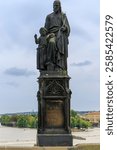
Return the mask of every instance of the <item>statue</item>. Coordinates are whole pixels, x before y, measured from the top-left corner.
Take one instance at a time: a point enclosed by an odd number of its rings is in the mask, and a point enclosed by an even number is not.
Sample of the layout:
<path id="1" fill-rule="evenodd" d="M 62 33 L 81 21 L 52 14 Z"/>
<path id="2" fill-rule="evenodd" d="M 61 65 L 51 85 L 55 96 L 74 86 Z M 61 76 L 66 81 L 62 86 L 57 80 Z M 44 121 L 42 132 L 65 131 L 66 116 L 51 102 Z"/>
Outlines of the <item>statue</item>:
<path id="1" fill-rule="evenodd" d="M 55 0 L 53 4 L 53 13 L 47 15 L 45 23 L 45 28 L 47 32 L 48 33 L 44 35 L 47 43 L 46 42 L 44 50 L 40 50 L 39 54 L 38 52 L 37 51 L 37 55 L 40 54 L 41 55 L 39 56 L 37 56 L 37 69 L 42 70 L 53 70 L 51 71 L 60 70 L 67 70 L 67 66 L 68 48 L 68 38 L 70 33 L 70 29 L 69 24 L 67 19 L 66 14 L 63 13 L 61 9 L 61 4 L 59 0 Z M 36 35 L 35 38 L 35 43 L 41 45 L 41 43 L 37 42 L 40 40 L 36 39 Z M 41 54 L 43 54 L 43 56 L 42 57 Z M 44 52 L 41 53 L 41 51 L 42 51 Z"/>
<path id="2" fill-rule="evenodd" d="M 39 89 L 37 93 L 38 107 L 37 141 L 37 146 L 71 146 L 74 144 L 73 143 L 70 126 L 70 107 L 71 91 L 69 88 L 69 82 L 70 78 L 67 73 L 67 68 L 68 46 L 68 38 L 70 33 L 70 29 L 68 21 L 66 15 L 62 12 L 60 0 L 54 0 L 53 7 L 53 12 L 46 17 L 45 23 L 44 27 L 41 27 L 39 31 L 39 38 L 35 33 L 34 37 L 35 39 L 35 43 L 38 44 L 37 51 L 37 68 L 40 72 L 40 76 L 39 76 L 37 81 L 39 86 Z"/>
<path id="3" fill-rule="evenodd" d="M 40 30 L 39 31 L 41 36 L 38 38 L 37 39 L 37 34 L 34 35 L 36 45 L 37 44 L 39 44 L 37 50 L 37 69 L 41 70 L 45 70 L 45 66 L 46 56 L 47 40 L 46 34 L 47 36 L 47 32 L 46 28 L 42 28 L 44 27 L 40 28 Z"/>

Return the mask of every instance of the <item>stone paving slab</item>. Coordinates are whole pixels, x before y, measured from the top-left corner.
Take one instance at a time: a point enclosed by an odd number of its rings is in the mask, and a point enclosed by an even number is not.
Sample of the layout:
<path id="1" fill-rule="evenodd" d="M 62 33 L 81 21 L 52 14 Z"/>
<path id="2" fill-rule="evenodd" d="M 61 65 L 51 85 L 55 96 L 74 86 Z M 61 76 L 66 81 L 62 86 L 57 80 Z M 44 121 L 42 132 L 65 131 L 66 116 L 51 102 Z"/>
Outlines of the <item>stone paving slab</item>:
<path id="1" fill-rule="evenodd" d="M 0 129 L 0 146 L 24 146 L 33 147 L 36 143 L 36 138 L 37 130 L 35 129 L 16 128 L 13 128 L 1 126 Z M 74 132 L 72 133 L 74 138 L 73 140 L 73 144 L 74 146 L 78 144 L 87 143 L 100 143 L 100 129 L 98 128 L 94 128 L 92 129 L 88 129 L 87 131 L 79 132 Z"/>

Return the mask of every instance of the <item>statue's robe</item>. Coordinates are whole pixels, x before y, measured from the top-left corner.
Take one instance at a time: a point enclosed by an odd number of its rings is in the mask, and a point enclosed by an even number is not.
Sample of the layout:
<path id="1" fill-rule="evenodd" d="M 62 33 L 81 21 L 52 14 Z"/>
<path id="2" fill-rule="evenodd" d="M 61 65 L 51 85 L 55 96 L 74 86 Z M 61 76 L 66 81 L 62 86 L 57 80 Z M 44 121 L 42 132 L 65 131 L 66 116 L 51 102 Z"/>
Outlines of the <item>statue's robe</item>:
<path id="1" fill-rule="evenodd" d="M 48 43 L 47 54 L 47 61 L 55 64 L 55 68 L 58 67 L 62 69 L 63 70 L 67 70 L 67 65 L 68 49 L 68 37 L 70 33 L 70 28 L 67 18 L 65 14 L 61 12 L 62 13 L 55 14 L 54 12 L 50 14 L 46 17 L 45 27 L 48 31 L 48 34 L 54 33 L 55 35 L 55 37 L 49 39 Z M 60 31 L 61 27 L 64 27 L 65 29 L 65 31 Z"/>

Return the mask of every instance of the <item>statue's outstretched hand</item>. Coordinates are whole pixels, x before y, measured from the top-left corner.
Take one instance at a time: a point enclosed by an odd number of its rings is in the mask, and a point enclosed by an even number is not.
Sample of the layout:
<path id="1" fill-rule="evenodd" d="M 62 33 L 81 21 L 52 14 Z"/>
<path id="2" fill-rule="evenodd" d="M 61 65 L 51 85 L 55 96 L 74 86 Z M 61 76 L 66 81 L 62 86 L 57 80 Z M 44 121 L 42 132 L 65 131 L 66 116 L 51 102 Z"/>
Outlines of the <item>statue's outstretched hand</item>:
<path id="1" fill-rule="evenodd" d="M 37 39 L 37 34 L 36 35 L 35 33 L 34 38 Z"/>

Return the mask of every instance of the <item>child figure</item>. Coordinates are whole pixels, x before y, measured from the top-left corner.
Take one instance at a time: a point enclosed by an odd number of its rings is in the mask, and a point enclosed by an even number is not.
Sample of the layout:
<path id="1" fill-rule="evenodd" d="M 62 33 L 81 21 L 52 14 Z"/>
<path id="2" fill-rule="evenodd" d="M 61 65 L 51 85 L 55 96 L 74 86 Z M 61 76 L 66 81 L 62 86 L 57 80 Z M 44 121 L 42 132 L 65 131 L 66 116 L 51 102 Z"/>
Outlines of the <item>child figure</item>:
<path id="1" fill-rule="evenodd" d="M 37 69 L 42 70 L 46 70 L 46 65 L 45 67 L 46 59 L 46 55 L 47 41 L 47 29 L 43 27 L 41 29 L 40 27 L 39 34 L 40 32 L 40 36 L 41 37 L 37 38 L 37 34 L 34 35 L 36 45 L 37 44 L 39 44 L 37 50 Z"/>

